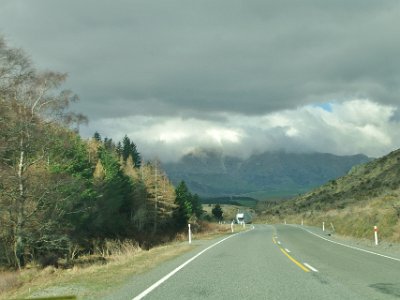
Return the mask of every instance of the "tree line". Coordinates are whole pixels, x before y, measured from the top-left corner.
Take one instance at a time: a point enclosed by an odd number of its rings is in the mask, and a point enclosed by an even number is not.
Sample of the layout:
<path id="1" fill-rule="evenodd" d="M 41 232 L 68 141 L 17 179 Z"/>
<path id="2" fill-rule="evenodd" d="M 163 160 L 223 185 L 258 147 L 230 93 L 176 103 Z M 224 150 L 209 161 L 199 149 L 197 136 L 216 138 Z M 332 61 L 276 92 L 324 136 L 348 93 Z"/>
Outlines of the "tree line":
<path id="1" fill-rule="evenodd" d="M 59 258 L 72 259 L 81 253 L 90 253 L 108 239 L 133 239 L 147 248 L 161 237 L 168 239 L 184 228 L 188 221 L 201 217 L 202 211 L 198 196 L 191 194 L 183 181 L 176 189 L 157 162 L 143 162 L 135 144 L 127 135 L 116 144 L 112 139 L 103 138 L 96 132 L 90 140 L 81 139 L 77 130 L 80 124 L 87 122 L 87 117 L 70 111 L 70 105 L 79 100 L 72 91 L 61 89 L 67 75 L 55 72 L 41 72 L 35 69 L 29 58 L 22 50 L 9 47 L 0 36 L 0 250 L 0 265 L 20 268 L 30 261 L 55 261 Z"/>

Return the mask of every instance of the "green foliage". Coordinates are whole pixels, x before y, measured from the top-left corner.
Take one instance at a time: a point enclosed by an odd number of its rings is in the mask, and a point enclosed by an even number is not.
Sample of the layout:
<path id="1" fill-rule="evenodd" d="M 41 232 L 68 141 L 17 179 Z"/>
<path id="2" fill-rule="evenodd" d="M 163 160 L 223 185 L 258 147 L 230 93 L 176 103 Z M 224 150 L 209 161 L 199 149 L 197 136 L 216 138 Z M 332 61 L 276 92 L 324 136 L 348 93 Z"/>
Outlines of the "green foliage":
<path id="1" fill-rule="evenodd" d="M 181 180 L 181 183 L 177 187 L 175 191 L 176 195 L 175 204 L 177 204 L 177 207 L 174 212 L 174 217 L 177 227 L 181 228 L 185 227 L 189 220 L 193 216 L 197 216 L 195 217 L 200 218 L 203 212 L 199 196 L 195 194 L 192 194 L 189 190 L 185 182 Z"/>
<path id="2" fill-rule="evenodd" d="M 99 142 L 101 142 L 102 138 L 101 140 L 101 135 L 96 131 L 93 136 L 93 139 Z"/>
<path id="3" fill-rule="evenodd" d="M 135 168 L 140 168 L 141 164 L 141 158 L 136 146 L 129 138 L 129 137 L 125 135 L 122 142 L 122 146 L 119 151 L 121 152 L 123 160 L 125 163 L 127 161 L 129 157 L 131 157 Z"/>
<path id="4" fill-rule="evenodd" d="M 223 219 L 223 212 L 221 206 L 218 204 L 216 204 L 212 210 L 212 213 L 215 218 L 220 221 Z"/>
<path id="5" fill-rule="evenodd" d="M 189 191 L 184 181 L 182 181 L 177 187 L 175 191 L 176 195 L 175 203 L 177 207 L 174 212 L 174 218 L 176 222 L 177 228 L 181 228 L 185 227 L 188 222 L 188 221 L 192 214 L 192 207 L 191 198 L 192 196 Z"/>
<path id="6" fill-rule="evenodd" d="M 185 226 L 189 218 L 199 218 L 202 213 L 199 197 L 190 193 L 184 183 L 175 189 L 157 163 L 142 166 L 141 157 L 136 146 L 127 136 L 116 145 L 111 138 L 102 138 L 97 131 L 89 141 L 84 141 L 71 126 L 86 120 L 83 116 L 67 112 L 68 105 L 78 98 L 68 90 L 59 92 L 66 75 L 54 72 L 39 73 L 31 66 L 28 58 L 19 50 L 7 48 L 0 37 L 0 69 L 5 72 L 0 74 L 0 179 L 0 267 L 7 266 L 21 267 L 30 260 L 36 260 L 44 266 L 51 264 L 56 265 L 59 258 L 71 259 L 82 253 L 92 253 L 96 247 L 102 247 L 108 239 L 134 239 L 147 248 L 156 242 L 172 238 L 181 224 Z"/>
<path id="7" fill-rule="evenodd" d="M 132 191 L 132 184 L 129 178 L 123 173 L 120 165 L 117 159 L 114 155 L 104 148 L 100 146 L 99 151 L 99 158 L 104 170 L 104 178 L 95 181 L 95 189 L 98 196 L 94 202 L 94 206 L 91 221 L 91 223 L 87 225 L 94 236 L 105 238 L 110 238 L 125 235 L 126 229 L 129 225 L 129 217 L 132 211 L 132 203 L 131 199 Z"/>

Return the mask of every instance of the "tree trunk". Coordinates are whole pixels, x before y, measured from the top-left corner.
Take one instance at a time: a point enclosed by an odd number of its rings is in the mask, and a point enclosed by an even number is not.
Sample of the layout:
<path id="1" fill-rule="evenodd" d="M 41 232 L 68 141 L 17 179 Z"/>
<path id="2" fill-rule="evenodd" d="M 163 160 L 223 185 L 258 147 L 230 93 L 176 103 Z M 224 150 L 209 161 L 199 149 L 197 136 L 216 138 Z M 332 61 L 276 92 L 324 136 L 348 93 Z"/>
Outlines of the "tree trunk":
<path id="1" fill-rule="evenodd" d="M 24 252 L 23 231 L 24 221 L 25 223 L 24 209 L 26 197 L 25 192 L 25 185 L 24 176 L 25 160 L 24 141 L 22 137 L 20 144 L 20 148 L 21 146 L 20 155 L 17 176 L 18 174 L 19 193 L 16 200 L 17 218 L 15 227 L 14 232 L 14 254 L 17 266 L 20 270 L 24 265 L 24 258 L 23 256 Z"/>

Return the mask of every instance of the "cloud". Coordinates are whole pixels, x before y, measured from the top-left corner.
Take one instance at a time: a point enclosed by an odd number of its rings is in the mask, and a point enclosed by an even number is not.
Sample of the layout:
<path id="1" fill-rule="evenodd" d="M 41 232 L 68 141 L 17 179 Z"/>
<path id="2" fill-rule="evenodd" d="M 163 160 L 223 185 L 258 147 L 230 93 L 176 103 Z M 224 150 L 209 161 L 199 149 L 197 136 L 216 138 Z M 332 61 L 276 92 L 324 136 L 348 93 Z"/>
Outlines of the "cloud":
<path id="1" fill-rule="evenodd" d="M 400 25 L 397 14 L 400 4 L 394 1 L 363 1 L 362 5 L 345 1 L 326 2 L 306 0 L 294 5 L 292 1 L 256 1 L 246 2 L 234 0 L 189 2 L 185 1 L 84 1 L 63 1 L 41 0 L 32 1 L 6 0 L 0 4 L 0 27 L 11 42 L 26 49 L 40 67 L 69 72 L 70 76 L 69 84 L 81 97 L 82 101 L 77 108 L 93 119 L 122 116 L 149 116 L 200 117 L 206 119 L 220 113 L 242 114 L 248 116 L 257 116 L 314 103 L 323 103 L 335 100 L 340 102 L 356 98 L 366 98 L 385 104 L 398 104 L 400 91 L 400 62 L 397 58 L 400 48 L 397 29 Z"/>
<path id="2" fill-rule="evenodd" d="M 136 142 L 139 148 L 149 158 L 157 157 L 165 161 L 178 159 L 183 155 L 198 148 L 213 148 L 221 150 L 226 154 L 246 157 L 252 154 L 267 151 L 283 150 L 291 152 L 323 152 L 347 155 L 362 153 L 374 157 L 380 156 L 400 146 L 400 135 L 399 131 L 400 121 L 392 118 L 399 111 L 395 106 L 384 105 L 368 100 L 357 99 L 339 103 L 330 103 L 331 110 L 326 110 L 320 106 L 308 105 L 294 109 L 266 114 L 262 116 L 226 115 L 221 117 L 225 122 L 208 120 L 156 117 L 134 117 L 98 120 L 90 125 L 94 128 L 101 128 L 101 135 L 122 138 L 120 133 L 127 134 Z M 89 128 L 84 129 L 89 132 Z"/>
<path id="3" fill-rule="evenodd" d="M 83 134 L 90 137 L 96 129 L 106 136 L 119 140 L 127 133 L 149 157 L 158 156 L 164 159 L 174 159 L 197 147 L 216 147 L 230 154 L 246 156 L 254 152 L 277 149 L 329 152 L 339 154 L 364 153 L 373 156 L 381 155 L 399 146 L 398 141 L 400 78 L 400 40 L 398 36 L 400 2 L 387 0 L 335 1 L 308 0 L 295 2 L 287 0 L 222 1 L 146 0 L 85 1 L 71 0 L 3 0 L 0 4 L 0 30 L 11 45 L 24 48 L 39 68 L 65 72 L 70 75 L 66 86 L 79 94 L 81 101 L 74 109 L 89 116 L 91 126 L 83 129 Z"/>

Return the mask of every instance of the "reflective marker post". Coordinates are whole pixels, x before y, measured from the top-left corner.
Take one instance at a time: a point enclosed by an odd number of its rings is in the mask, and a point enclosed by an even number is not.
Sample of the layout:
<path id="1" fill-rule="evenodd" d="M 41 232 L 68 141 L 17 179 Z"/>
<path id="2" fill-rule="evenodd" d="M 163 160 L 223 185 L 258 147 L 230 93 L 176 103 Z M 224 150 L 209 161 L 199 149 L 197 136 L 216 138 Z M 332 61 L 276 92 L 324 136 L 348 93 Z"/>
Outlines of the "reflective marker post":
<path id="1" fill-rule="evenodd" d="M 188 224 L 188 231 L 189 243 L 190 245 L 192 241 L 192 237 L 191 234 L 192 236 L 191 229 L 191 224 Z"/>
<path id="2" fill-rule="evenodd" d="M 374 231 L 375 245 L 378 245 L 378 227 L 376 226 L 374 226 Z"/>

